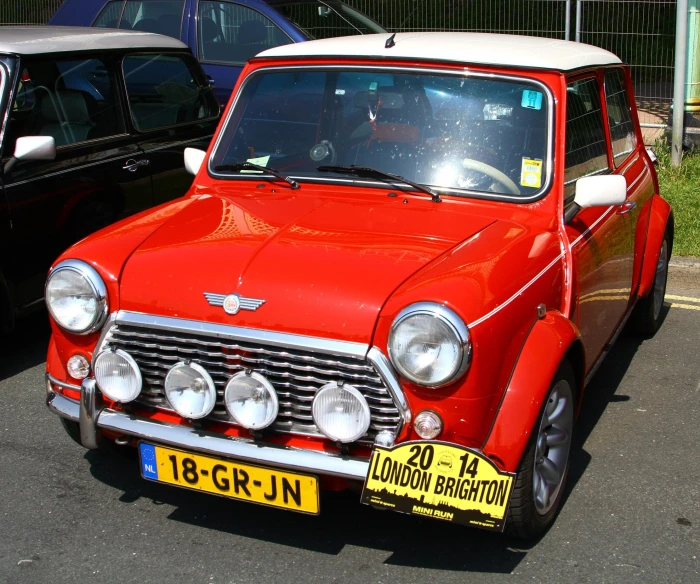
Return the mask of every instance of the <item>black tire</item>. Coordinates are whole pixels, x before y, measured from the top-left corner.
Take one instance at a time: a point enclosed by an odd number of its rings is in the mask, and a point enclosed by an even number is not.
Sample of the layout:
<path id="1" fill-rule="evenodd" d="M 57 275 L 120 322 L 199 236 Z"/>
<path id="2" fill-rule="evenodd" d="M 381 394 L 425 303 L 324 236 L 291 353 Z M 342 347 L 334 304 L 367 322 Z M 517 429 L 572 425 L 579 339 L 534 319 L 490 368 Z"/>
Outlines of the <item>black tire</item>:
<path id="1" fill-rule="evenodd" d="M 548 396 L 533 430 L 531 438 L 520 462 L 508 511 L 505 531 L 509 535 L 523 539 L 534 539 L 544 534 L 553 522 L 558 512 L 565 490 L 569 467 L 571 440 L 577 392 L 577 387 L 574 372 L 568 361 L 563 360 L 551 384 Z M 565 457 L 562 466 L 561 481 L 547 511 L 538 509 L 535 500 L 535 470 L 538 453 L 538 436 L 550 401 L 556 388 L 563 389 L 562 382 L 566 383 L 570 389 L 571 420 Z"/>
<path id="2" fill-rule="evenodd" d="M 118 445 L 113 441 L 102 437 L 98 437 L 98 450 L 101 454 L 109 456 L 114 456 L 130 458 L 134 458 L 136 453 L 136 449 L 130 446 L 126 446 Z M 77 422 L 60 417 L 61 424 L 71 439 L 79 445 L 83 447 L 81 440 L 79 423 Z"/>
<path id="3" fill-rule="evenodd" d="M 60 416 L 60 421 L 64 429 L 71 439 L 78 444 L 82 446 L 80 435 L 80 428 L 78 423 L 71 420 L 68 420 Z"/>
<path id="4" fill-rule="evenodd" d="M 672 246 L 672 234 L 667 230 L 662 243 L 654 279 L 650 291 L 646 297 L 639 299 L 630 318 L 630 325 L 635 332 L 644 336 L 653 336 L 658 330 L 663 320 L 663 305 L 665 296 L 668 273 L 668 262 L 670 258 Z"/>

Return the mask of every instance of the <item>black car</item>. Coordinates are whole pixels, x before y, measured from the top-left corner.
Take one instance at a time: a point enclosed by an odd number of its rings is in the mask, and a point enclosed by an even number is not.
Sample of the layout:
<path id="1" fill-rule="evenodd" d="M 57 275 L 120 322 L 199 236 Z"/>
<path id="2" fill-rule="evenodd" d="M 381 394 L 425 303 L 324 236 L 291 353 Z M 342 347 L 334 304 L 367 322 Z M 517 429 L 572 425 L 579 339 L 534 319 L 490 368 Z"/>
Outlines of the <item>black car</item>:
<path id="1" fill-rule="evenodd" d="M 16 319 L 41 304 L 47 268 L 62 250 L 88 234 L 116 220 L 180 196 L 188 190 L 192 179 L 183 166 L 183 152 L 186 147 L 206 148 L 215 129 L 221 109 L 199 64 L 187 46 L 175 39 L 151 33 L 65 27 L 0 28 L 0 329 L 11 330 Z"/>

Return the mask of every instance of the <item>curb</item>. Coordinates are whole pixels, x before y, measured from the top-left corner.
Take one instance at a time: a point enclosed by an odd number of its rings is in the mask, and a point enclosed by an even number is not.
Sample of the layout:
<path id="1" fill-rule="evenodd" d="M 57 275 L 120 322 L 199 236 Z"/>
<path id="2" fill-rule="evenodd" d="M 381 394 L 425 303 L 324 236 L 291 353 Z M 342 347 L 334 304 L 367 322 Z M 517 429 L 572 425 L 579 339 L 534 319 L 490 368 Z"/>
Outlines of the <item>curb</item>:
<path id="1" fill-rule="evenodd" d="M 692 257 L 682 257 L 672 256 L 669 262 L 669 267 L 676 268 L 687 269 L 700 270 L 700 258 Z"/>

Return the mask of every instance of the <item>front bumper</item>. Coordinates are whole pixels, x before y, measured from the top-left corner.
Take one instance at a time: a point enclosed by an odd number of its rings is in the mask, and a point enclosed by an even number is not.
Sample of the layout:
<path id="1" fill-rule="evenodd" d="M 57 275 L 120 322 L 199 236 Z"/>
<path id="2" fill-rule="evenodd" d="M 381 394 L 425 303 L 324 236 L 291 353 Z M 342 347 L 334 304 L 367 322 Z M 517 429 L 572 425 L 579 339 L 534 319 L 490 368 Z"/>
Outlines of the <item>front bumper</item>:
<path id="1" fill-rule="evenodd" d="M 369 460 L 339 455 L 269 444 L 261 444 L 253 441 L 216 434 L 185 426 L 167 424 L 162 422 L 141 418 L 104 407 L 98 407 L 94 379 L 85 379 L 80 387 L 61 382 L 46 373 L 47 407 L 61 417 L 80 423 L 81 441 L 85 447 L 93 449 L 97 447 L 98 428 L 104 430 L 182 449 L 254 463 L 266 464 L 283 469 L 364 481 L 369 469 Z M 53 390 L 52 384 L 81 392 L 80 402 L 66 398 Z"/>

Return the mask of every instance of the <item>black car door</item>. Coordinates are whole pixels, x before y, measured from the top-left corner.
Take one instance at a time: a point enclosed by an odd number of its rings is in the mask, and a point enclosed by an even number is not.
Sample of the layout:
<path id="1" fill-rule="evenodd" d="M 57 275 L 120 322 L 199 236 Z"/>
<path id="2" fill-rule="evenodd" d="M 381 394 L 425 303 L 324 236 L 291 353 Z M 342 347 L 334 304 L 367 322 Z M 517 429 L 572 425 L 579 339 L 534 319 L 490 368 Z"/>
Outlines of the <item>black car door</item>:
<path id="1" fill-rule="evenodd" d="M 206 150 L 215 130 L 219 115 L 219 106 L 198 62 L 187 52 L 166 53 L 136 53 L 125 56 L 123 63 L 124 77 L 132 124 L 139 144 L 149 161 L 153 184 L 154 203 L 158 204 L 183 195 L 192 183 L 192 177 L 184 170 L 183 153 L 187 146 Z"/>
<path id="2" fill-rule="evenodd" d="M 41 298 L 47 270 L 51 263 L 66 247 L 92 232 L 120 218 L 151 206 L 153 202 L 150 171 L 146 157 L 127 130 L 124 115 L 124 98 L 119 82 L 120 58 L 101 54 L 93 52 L 89 55 L 77 53 L 64 58 L 48 55 L 22 59 L 4 139 L 4 161 L 12 154 L 17 137 L 36 135 L 53 136 L 58 150 L 52 161 L 21 160 L 3 178 L 11 225 L 9 244 L 12 251 L 6 259 L 5 277 L 12 282 L 16 304 L 19 309 Z"/>

